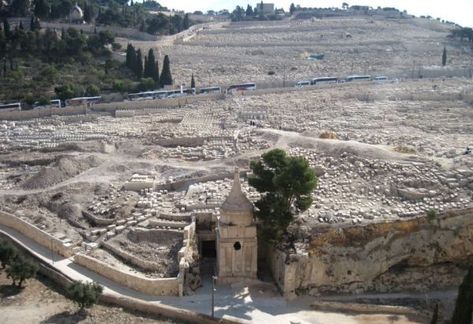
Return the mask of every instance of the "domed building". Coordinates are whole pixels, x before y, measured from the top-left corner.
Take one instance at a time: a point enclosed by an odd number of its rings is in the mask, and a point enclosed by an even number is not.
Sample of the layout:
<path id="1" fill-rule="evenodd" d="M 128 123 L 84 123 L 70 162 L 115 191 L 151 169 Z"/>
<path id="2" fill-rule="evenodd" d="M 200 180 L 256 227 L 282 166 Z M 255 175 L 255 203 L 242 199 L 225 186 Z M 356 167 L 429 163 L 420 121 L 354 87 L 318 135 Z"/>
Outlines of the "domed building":
<path id="1" fill-rule="evenodd" d="M 79 7 L 77 2 L 71 10 L 69 16 L 69 20 L 74 23 L 78 23 L 82 24 L 83 22 L 83 16 L 84 18 L 83 10 Z"/>

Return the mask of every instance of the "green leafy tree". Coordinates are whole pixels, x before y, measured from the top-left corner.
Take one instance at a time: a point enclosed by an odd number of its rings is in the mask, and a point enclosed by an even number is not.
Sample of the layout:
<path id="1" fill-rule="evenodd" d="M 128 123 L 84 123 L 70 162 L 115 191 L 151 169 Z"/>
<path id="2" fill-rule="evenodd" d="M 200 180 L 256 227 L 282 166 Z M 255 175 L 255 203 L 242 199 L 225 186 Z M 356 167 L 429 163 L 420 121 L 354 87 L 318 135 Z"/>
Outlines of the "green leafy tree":
<path id="1" fill-rule="evenodd" d="M 73 301 L 75 303 L 79 306 L 82 312 L 85 308 L 89 308 L 97 303 L 103 291 L 103 287 L 96 283 L 95 282 L 91 283 L 85 283 L 78 281 L 73 283 L 68 286 L 67 291 L 70 297 Z"/>
<path id="2" fill-rule="evenodd" d="M 174 83 L 173 82 L 170 65 L 170 60 L 168 56 L 169 55 L 165 55 L 163 62 L 162 73 L 161 71 L 160 80 L 161 86 L 163 87 L 167 85 L 171 85 Z"/>
<path id="3" fill-rule="evenodd" d="M 235 9 L 232 13 L 231 16 L 231 20 L 233 21 L 237 21 L 237 22 L 242 20 L 244 16 L 245 12 L 245 10 L 241 7 L 237 5 Z"/>
<path id="4" fill-rule="evenodd" d="M 247 17 L 251 17 L 255 14 L 254 13 L 252 6 L 248 4 L 247 7 L 246 11 L 246 15 Z"/>
<path id="5" fill-rule="evenodd" d="M 444 47 L 442 57 L 442 66 L 446 66 L 447 62 L 447 52 L 446 47 Z"/>
<path id="6" fill-rule="evenodd" d="M 293 15 L 294 11 L 295 13 L 296 8 L 294 4 L 295 3 L 291 3 L 289 10 L 291 15 Z"/>
<path id="7" fill-rule="evenodd" d="M 97 85 L 91 84 L 87 86 L 86 91 L 86 96 L 98 96 L 100 93 L 100 89 L 96 86 Z"/>
<path id="8" fill-rule="evenodd" d="M 439 307 L 438 303 L 437 305 L 436 303 L 434 310 L 432 318 L 430 324 L 438 324 Z"/>
<path id="9" fill-rule="evenodd" d="M 56 96 L 63 101 L 67 99 L 75 97 L 77 95 L 79 95 L 79 91 L 73 85 L 67 84 L 69 85 L 65 85 L 57 87 L 55 89 Z"/>
<path id="10" fill-rule="evenodd" d="M 184 31 L 185 30 L 187 30 L 191 25 L 189 17 L 189 14 L 186 13 L 184 16 L 183 23 L 182 23 Z"/>
<path id="11" fill-rule="evenodd" d="M 194 89 L 195 89 L 196 85 L 195 84 L 194 74 L 192 74 L 191 81 L 191 88 Z"/>
<path id="12" fill-rule="evenodd" d="M 1 240 L 3 241 L 0 241 L 0 260 L 2 268 L 3 270 L 8 265 L 15 259 L 18 254 L 18 252 L 16 248 L 11 244 L 9 242 L 5 241 Z"/>
<path id="13" fill-rule="evenodd" d="M 48 18 L 51 7 L 48 0 L 34 0 L 33 3 L 33 11 L 35 16 L 40 18 L 43 19 L 44 19 Z"/>
<path id="14" fill-rule="evenodd" d="M 261 199 L 255 203 L 257 208 L 256 215 L 261 222 L 260 228 L 262 236 L 272 243 L 278 242 L 286 231 L 288 226 L 293 220 L 295 214 L 302 212 L 308 209 L 312 203 L 311 193 L 316 188 L 318 180 L 313 169 L 309 165 L 308 161 L 303 157 L 289 157 L 284 150 L 274 149 L 262 155 L 261 159 L 257 161 L 252 161 L 250 165 L 253 175 L 249 177 L 249 184 L 261 193 Z"/>
<path id="15" fill-rule="evenodd" d="M 17 256 L 9 265 L 6 270 L 8 279 L 9 277 L 12 281 L 12 285 L 15 285 L 18 281 L 18 287 L 22 287 L 23 282 L 28 279 L 35 277 L 38 270 L 38 265 L 32 261 L 25 258 L 21 256 Z"/>
<path id="16" fill-rule="evenodd" d="M 14 0 L 10 2 L 9 12 L 11 16 L 19 16 L 23 17 L 26 16 L 30 8 L 30 1 L 28 0 Z"/>
<path id="17" fill-rule="evenodd" d="M 473 266 L 470 266 L 468 271 L 463 281 L 458 290 L 458 294 L 453 315 L 451 321 L 452 324 L 472 324 L 473 302 Z"/>
<path id="18" fill-rule="evenodd" d="M 153 90 L 155 87 L 155 81 L 151 78 L 142 78 L 138 87 L 139 92 L 140 91 L 144 91 Z"/>
<path id="19" fill-rule="evenodd" d="M 84 21 L 88 23 L 94 22 L 93 21 L 96 15 L 96 10 L 94 6 L 92 4 L 86 3 L 84 7 Z"/>

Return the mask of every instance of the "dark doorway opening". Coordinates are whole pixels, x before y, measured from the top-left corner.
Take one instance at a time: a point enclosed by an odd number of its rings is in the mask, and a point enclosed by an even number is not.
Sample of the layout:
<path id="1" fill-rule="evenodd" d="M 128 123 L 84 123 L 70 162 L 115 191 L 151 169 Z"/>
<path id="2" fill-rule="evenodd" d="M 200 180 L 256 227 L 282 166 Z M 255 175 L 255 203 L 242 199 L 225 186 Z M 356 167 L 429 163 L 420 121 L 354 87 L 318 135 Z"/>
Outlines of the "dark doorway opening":
<path id="1" fill-rule="evenodd" d="M 202 258 L 216 258 L 216 245 L 215 240 L 211 240 L 213 241 L 202 241 L 201 244 L 201 254 Z"/>

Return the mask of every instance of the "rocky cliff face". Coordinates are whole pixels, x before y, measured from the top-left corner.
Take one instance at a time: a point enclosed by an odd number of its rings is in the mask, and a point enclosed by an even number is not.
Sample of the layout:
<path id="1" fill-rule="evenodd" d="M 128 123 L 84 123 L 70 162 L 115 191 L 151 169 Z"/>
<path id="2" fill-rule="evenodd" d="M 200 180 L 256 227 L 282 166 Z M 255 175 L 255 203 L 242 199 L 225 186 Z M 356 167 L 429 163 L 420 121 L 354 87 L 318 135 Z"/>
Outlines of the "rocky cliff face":
<path id="1" fill-rule="evenodd" d="M 473 208 L 459 211 L 452 211 L 430 219 L 424 217 L 408 220 L 340 228 L 330 227 L 313 233 L 306 255 L 301 253 L 288 255 L 285 262 L 284 281 L 284 291 L 316 294 L 326 292 L 344 292 L 357 293 L 365 291 L 389 291 L 407 289 L 422 290 L 457 285 L 461 280 L 464 271 L 457 267 L 473 261 Z"/>

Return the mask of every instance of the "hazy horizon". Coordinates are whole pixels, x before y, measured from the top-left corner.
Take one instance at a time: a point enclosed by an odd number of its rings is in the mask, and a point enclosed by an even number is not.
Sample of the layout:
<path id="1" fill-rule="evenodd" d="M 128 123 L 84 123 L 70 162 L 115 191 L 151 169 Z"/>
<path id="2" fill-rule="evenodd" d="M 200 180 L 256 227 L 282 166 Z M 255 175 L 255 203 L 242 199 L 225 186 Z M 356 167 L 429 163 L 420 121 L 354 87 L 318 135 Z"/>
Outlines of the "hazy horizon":
<path id="1" fill-rule="evenodd" d="M 373 7 L 394 7 L 401 10 L 406 10 L 411 14 L 418 16 L 422 15 L 426 16 L 429 15 L 436 19 L 437 17 L 457 23 L 463 26 L 473 27 L 473 19 L 471 14 L 473 11 L 473 0 L 456 0 L 439 2 L 422 0 L 418 1 L 406 0 L 361 0 L 353 2 L 340 0 L 302 0 L 298 1 L 288 0 L 268 0 L 267 2 L 275 3 L 276 7 L 281 8 L 288 9 L 291 3 L 299 4 L 306 7 L 341 7 L 342 3 L 346 2 L 352 5 L 367 5 Z M 202 11 L 227 9 L 231 11 L 238 5 L 245 7 L 249 4 L 253 6 L 260 1 L 254 0 L 250 1 L 246 0 L 202 0 L 198 1 L 192 0 L 160 0 L 159 3 L 164 6 L 175 9 L 184 10 L 188 12 L 192 12 L 198 10 Z"/>

